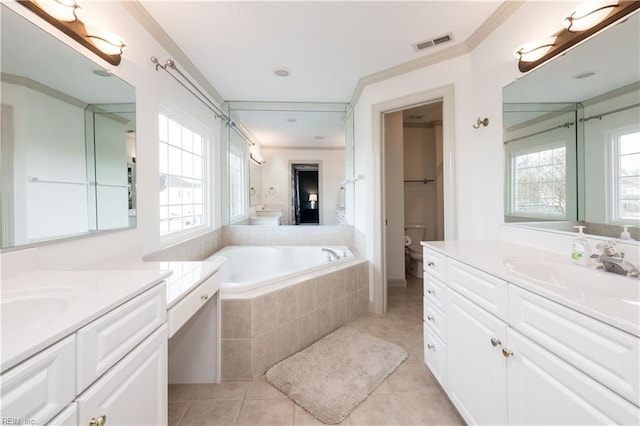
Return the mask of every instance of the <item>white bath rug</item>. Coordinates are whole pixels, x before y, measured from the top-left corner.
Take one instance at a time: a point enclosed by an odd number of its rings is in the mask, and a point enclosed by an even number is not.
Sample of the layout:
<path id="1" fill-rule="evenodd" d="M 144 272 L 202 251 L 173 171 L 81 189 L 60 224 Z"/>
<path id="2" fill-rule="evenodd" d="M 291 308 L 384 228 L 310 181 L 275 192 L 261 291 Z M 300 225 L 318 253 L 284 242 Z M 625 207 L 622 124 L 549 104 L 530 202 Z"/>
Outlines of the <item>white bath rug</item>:
<path id="1" fill-rule="evenodd" d="M 293 355 L 270 368 L 265 375 L 268 381 L 316 418 L 326 424 L 338 424 L 359 404 L 390 374 L 408 357 L 407 352 L 397 345 L 359 331 L 352 327 L 344 326 L 304 350 Z"/>

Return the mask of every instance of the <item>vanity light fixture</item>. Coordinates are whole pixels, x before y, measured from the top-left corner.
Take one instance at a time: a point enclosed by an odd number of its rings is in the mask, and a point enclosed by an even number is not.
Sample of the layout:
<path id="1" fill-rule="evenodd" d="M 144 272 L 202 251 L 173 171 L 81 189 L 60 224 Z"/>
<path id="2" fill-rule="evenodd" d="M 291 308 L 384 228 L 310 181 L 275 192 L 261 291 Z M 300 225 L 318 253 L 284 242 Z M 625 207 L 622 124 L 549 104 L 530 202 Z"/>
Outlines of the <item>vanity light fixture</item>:
<path id="1" fill-rule="evenodd" d="M 580 4 L 576 9 L 571 11 L 563 20 L 563 24 L 566 29 L 571 32 L 575 32 L 584 31 L 596 25 L 609 15 L 611 13 L 612 9 L 618 7 L 617 1 L 613 0 L 599 1 Z"/>
<path id="2" fill-rule="evenodd" d="M 43 19 L 112 65 L 116 66 L 120 64 L 122 52 L 126 47 L 125 42 L 115 34 L 90 27 L 89 28 L 79 19 L 80 5 L 76 0 L 19 0 L 18 3 L 30 10 Z"/>
<path id="3" fill-rule="evenodd" d="M 518 67 L 521 72 L 527 72 L 569 49 L 628 15 L 640 9 L 640 1 L 630 0 L 600 0 L 585 3 L 569 13 L 563 20 L 564 27 L 552 36 L 539 42 L 528 43 L 518 49 L 513 53 L 519 58 Z"/>

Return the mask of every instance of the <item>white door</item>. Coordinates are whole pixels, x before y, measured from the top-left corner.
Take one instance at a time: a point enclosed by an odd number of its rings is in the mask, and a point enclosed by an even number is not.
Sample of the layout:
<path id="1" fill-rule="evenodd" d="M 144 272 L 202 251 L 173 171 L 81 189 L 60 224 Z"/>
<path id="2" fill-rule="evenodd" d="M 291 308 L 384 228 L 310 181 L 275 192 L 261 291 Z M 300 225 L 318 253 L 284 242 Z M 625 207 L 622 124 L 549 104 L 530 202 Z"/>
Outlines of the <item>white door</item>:
<path id="1" fill-rule="evenodd" d="M 508 389 L 508 424 L 554 425 L 636 424 L 640 424 L 639 409 L 591 378 L 512 329 L 508 329 L 507 347 L 514 353 L 507 361 Z"/>
<path id="2" fill-rule="evenodd" d="M 447 289 L 448 293 L 449 309 L 447 313 L 447 343 L 448 371 L 447 380 L 449 396 L 468 424 L 507 424 L 506 399 L 506 359 L 502 353 L 502 342 L 505 342 L 507 325 L 496 317 L 490 314 L 453 290 Z"/>

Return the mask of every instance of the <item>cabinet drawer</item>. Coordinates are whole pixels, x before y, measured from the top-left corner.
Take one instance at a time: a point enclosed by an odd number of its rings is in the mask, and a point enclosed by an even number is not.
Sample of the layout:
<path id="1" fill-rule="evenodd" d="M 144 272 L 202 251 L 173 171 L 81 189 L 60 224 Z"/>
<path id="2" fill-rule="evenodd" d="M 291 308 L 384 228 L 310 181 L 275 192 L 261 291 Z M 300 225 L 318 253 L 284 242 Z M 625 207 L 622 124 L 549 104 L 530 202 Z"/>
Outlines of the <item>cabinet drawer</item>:
<path id="1" fill-rule="evenodd" d="M 167 350 L 168 342 L 166 325 L 163 325 L 148 337 L 104 375 L 77 398 L 79 424 L 88 425 L 92 418 L 98 419 L 102 415 L 106 416 L 106 425 L 167 425 Z"/>
<path id="2" fill-rule="evenodd" d="M 0 377 L 2 424 L 8 424 L 3 420 L 8 419 L 23 422 L 14 424 L 23 424 L 28 421 L 34 424 L 42 425 L 51 419 L 73 401 L 75 394 L 74 378 L 75 370 L 75 336 L 70 336 L 4 373 Z"/>
<path id="3" fill-rule="evenodd" d="M 439 280 L 429 275 L 425 274 L 423 275 L 424 297 L 426 298 L 435 305 L 440 308 L 444 307 L 445 294 L 444 290 L 445 284 Z"/>
<path id="4" fill-rule="evenodd" d="M 215 273 L 205 280 L 171 308 L 167 315 L 169 338 L 173 336 L 203 305 L 213 298 L 216 293 L 219 289 L 219 274 Z"/>
<path id="5" fill-rule="evenodd" d="M 446 388 L 446 374 L 447 368 L 446 347 L 444 343 L 432 332 L 430 327 L 425 322 L 424 327 L 424 361 L 429 368 L 433 375 L 438 381 L 443 388 Z"/>
<path id="6" fill-rule="evenodd" d="M 530 292 L 512 285 L 510 289 L 510 325 L 527 337 L 635 404 L 640 405 L 639 383 L 640 379 L 640 339 L 632 335 Z"/>
<path id="7" fill-rule="evenodd" d="M 446 342 L 446 316 L 440 309 L 435 306 L 425 297 L 423 299 L 423 308 L 424 318 L 423 318 L 425 325 L 429 327 L 432 331 L 435 334 L 444 342 Z"/>
<path id="8" fill-rule="evenodd" d="M 132 349 L 166 321 L 166 287 L 164 283 L 154 287 L 89 324 L 77 332 L 77 394 L 81 393 L 84 389 L 102 375 Z"/>
<path id="9" fill-rule="evenodd" d="M 425 247 L 423 250 L 423 267 L 425 274 L 438 279 L 443 282 L 446 281 L 446 257 L 443 255 L 435 251 Z"/>
<path id="10" fill-rule="evenodd" d="M 506 321 L 508 312 L 508 283 L 496 277 L 453 259 L 449 259 L 447 263 L 447 274 L 449 286 L 457 291 L 489 312 Z"/>

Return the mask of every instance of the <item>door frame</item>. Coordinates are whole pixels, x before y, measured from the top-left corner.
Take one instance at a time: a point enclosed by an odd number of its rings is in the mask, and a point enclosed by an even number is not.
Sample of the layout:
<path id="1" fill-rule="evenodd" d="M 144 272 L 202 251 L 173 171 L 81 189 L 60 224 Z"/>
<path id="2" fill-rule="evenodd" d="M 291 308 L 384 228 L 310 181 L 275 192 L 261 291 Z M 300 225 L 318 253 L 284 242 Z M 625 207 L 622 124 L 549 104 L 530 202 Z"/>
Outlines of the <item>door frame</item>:
<path id="1" fill-rule="evenodd" d="M 384 184 L 385 180 L 385 174 L 383 157 L 384 153 L 384 114 L 436 101 L 442 100 L 443 126 L 443 180 L 444 240 L 453 240 L 457 238 L 457 224 L 455 174 L 455 112 L 454 103 L 455 99 L 454 84 L 404 96 L 373 105 L 372 124 L 372 148 L 373 152 L 372 177 L 372 244 L 373 249 L 372 258 L 373 303 L 371 307 L 374 313 L 384 314 L 387 310 L 386 249 L 386 231 L 385 226 L 386 208 Z"/>
<path id="2" fill-rule="evenodd" d="M 295 226 L 295 222 L 292 201 L 293 191 L 292 187 L 293 175 L 293 167 L 296 165 L 304 165 L 317 166 L 318 170 L 318 195 L 320 198 L 320 194 L 324 194 L 322 171 L 323 167 L 322 160 L 288 160 L 288 179 L 287 208 L 289 219 L 292 223 L 290 224 Z M 319 226 L 324 224 L 324 218 L 323 211 L 318 203 L 319 213 Z"/>

